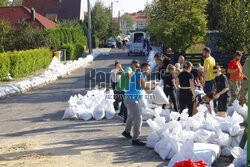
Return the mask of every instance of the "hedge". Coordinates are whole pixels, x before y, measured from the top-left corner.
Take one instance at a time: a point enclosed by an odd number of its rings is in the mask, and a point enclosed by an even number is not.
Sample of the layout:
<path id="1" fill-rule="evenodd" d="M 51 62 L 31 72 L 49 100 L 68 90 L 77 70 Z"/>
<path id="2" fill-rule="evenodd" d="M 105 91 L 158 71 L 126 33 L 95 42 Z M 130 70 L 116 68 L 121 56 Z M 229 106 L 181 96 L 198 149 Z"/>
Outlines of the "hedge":
<path id="1" fill-rule="evenodd" d="M 38 70 L 48 67 L 51 62 L 52 58 L 52 54 L 50 50 L 48 49 L 33 49 L 35 50 L 18 51 L 1 53 L 0 56 L 0 80 L 3 80 L 3 76 L 8 76 L 6 74 L 10 73 L 13 78 L 25 77 Z M 6 63 L 6 66 L 1 64 Z"/>
<path id="2" fill-rule="evenodd" d="M 62 46 L 66 44 L 75 44 L 79 43 L 87 46 L 87 37 L 83 35 L 83 33 L 81 29 L 79 28 L 56 28 L 52 29 L 49 29 L 46 31 L 50 32 L 51 36 L 51 48 L 54 49 L 58 49 Z"/>
<path id="3" fill-rule="evenodd" d="M 69 60 L 73 60 L 78 58 L 82 56 L 83 54 L 83 45 L 79 43 L 77 44 L 65 44 L 60 47 L 60 49 L 66 49 L 66 59 Z"/>

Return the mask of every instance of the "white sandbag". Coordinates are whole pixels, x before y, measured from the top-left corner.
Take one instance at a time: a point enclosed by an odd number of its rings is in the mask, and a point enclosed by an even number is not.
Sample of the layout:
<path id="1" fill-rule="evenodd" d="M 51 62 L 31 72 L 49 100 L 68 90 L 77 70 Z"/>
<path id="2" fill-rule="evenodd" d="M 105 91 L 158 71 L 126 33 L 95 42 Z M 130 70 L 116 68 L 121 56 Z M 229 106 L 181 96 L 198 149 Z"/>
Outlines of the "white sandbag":
<path id="1" fill-rule="evenodd" d="M 235 159 L 234 158 L 233 165 L 236 167 L 243 167 L 247 166 L 247 156 L 246 151 L 242 149 L 239 147 L 234 147 L 231 151 L 231 153 Z"/>
<path id="2" fill-rule="evenodd" d="M 198 161 L 203 160 L 197 156 L 194 152 L 193 147 L 194 149 L 194 145 L 193 141 L 189 140 L 187 141 L 182 145 L 181 149 L 178 153 L 174 155 L 172 159 L 170 161 L 168 165 L 168 167 L 173 167 L 176 162 L 178 162 L 190 159 L 193 161 Z"/>
<path id="3" fill-rule="evenodd" d="M 190 117 L 186 120 L 185 129 L 188 130 L 195 131 L 200 128 L 202 124 L 198 121 L 192 117 Z"/>
<path id="4" fill-rule="evenodd" d="M 233 106 L 229 106 L 231 107 L 228 107 L 227 112 L 226 110 L 227 116 L 232 116 L 235 111 L 234 107 Z"/>
<path id="5" fill-rule="evenodd" d="M 72 119 L 77 118 L 77 116 L 73 109 L 71 108 L 73 107 L 68 107 L 65 111 L 63 116 L 62 119 Z"/>
<path id="6" fill-rule="evenodd" d="M 157 131 L 161 129 L 156 122 L 151 119 L 150 119 L 146 121 L 151 129 L 154 131 Z"/>
<path id="7" fill-rule="evenodd" d="M 91 120 L 93 117 L 93 111 L 83 111 L 83 112 L 79 114 L 79 119 L 86 121 Z"/>
<path id="8" fill-rule="evenodd" d="M 147 142 L 146 146 L 150 148 L 154 148 L 156 144 L 156 143 L 160 141 L 160 138 L 156 131 L 155 131 L 151 132 L 151 133 L 147 138 Z"/>
<path id="9" fill-rule="evenodd" d="M 110 119 L 114 118 L 115 114 L 115 110 L 113 105 L 111 104 L 110 103 L 107 107 L 106 105 L 105 114 L 106 119 Z"/>
<path id="10" fill-rule="evenodd" d="M 170 110 L 168 109 L 164 109 L 166 110 L 162 110 L 160 114 L 160 116 L 165 118 L 166 122 L 169 122 L 170 120 Z"/>
<path id="11" fill-rule="evenodd" d="M 160 86 L 156 86 L 155 89 L 152 94 L 154 96 L 153 98 L 153 102 L 156 104 L 169 104 L 168 98 L 166 96 L 163 90 Z"/>
<path id="12" fill-rule="evenodd" d="M 218 145 L 206 143 L 194 143 L 194 153 L 199 157 L 205 162 L 206 162 L 208 166 L 211 166 L 215 159 L 218 159 L 220 157 L 221 151 L 220 146 Z"/>
<path id="13" fill-rule="evenodd" d="M 230 147 L 225 147 L 221 149 L 221 156 L 227 157 L 232 156 L 231 152 L 232 148 Z"/>
<path id="14" fill-rule="evenodd" d="M 141 93 L 141 97 L 139 98 L 138 103 L 139 107 L 146 108 L 148 104 L 146 97 L 146 93 L 144 89 Z"/>
<path id="15" fill-rule="evenodd" d="M 180 113 L 176 112 L 171 112 L 170 115 L 170 120 L 174 120 L 177 121 L 178 119 L 179 117 L 180 119 Z"/>
<path id="16" fill-rule="evenodd" d="M 93 118 L 96 120 L 100 120 L 104 118 L 105 116 L 105 109 L 100 105 L 98 105 L 95 109 L 93 113 Z"/>
<path id="17" fill-rule="evenodd" d="M 169 144 L 167 139 L 163 139 L 158 142 L 156 144 L 154 149 L 156 153 L 158 153 L 162 159 L 162 160 L 166 160 L 168 158 L 170 159 L 173 154 L 173 152 L 170 146 L 170 144 Z"/>
<path id="18" fill-rule="evenodd" d="M 237 113 L 242 116 L 245 122 L 247 122 L 248 114 L 248 107 L 245 103 L 243 106 L 238 108 L 237 110 L 236 108 Z"/>
<path id="19" fill-rule="evenodd" d="M 141 108 L 142 116 L 143 120 L 145 120 L 145 121 L 149 119 L 153 118 L 153 116 L 152 111 L 154 110 L 147 108 Z"/>
<path id="20" fill-rule="evenodd" d="M 210 138 L 210 143 L 216 144 L 220 146 L 227 147 L 229 147 L 230 146 L 232 142 L 232 138 L 228 133 L 224 133 L 219 129 L 217 129 L 215 134 L 217 134 L 212 137 L 214 138 Z"/>
<path id="21" fill-rule="evenodd" d="M 194 141 L 199 142 L 205 143 L 209 143 L 210 139 L 214 137 L 215 136 L 215 132 L 203 129 L 200 129 L 195 132 Z"/>

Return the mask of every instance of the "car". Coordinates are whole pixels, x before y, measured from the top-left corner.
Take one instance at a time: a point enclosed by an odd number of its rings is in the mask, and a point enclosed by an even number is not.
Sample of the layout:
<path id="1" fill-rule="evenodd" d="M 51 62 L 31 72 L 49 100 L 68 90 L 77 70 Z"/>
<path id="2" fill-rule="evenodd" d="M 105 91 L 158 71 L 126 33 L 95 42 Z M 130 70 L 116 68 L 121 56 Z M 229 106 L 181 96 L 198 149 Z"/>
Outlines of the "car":
<path id="1" fill-rule="evenodd" d="M 116 48 L 116 41 L 113 39 L 108 39 L 106 42 L 106 47 Z"/>

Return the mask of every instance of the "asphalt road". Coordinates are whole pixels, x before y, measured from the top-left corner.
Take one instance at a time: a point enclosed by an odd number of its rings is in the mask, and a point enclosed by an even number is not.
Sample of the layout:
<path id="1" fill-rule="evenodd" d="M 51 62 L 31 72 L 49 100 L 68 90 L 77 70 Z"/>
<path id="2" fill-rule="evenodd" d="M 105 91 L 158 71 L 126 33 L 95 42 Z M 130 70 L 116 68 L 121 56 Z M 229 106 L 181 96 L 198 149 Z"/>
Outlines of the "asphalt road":
<path id="1" fill-rule="evenodd" d="M 68 105 L 67 102 L 71 96 L 79 93 L 84 94 L 89 87 L 93 87 L 100 82 L 105 83 L 109 76 L 104 76 L 100 75 L 100 79 L 95 83 L 88 83 L 88 75 L 94 68 L 98 72 L 110 72 L 113 66 L 115 60 L 119 60 L 123 67 L 128 67 L 132 59 L 137 59 L 141 62 L 146 61 L 147 57 L 143 57 L 137 56 L 129 58 L 123 50 L 113 49 L 109 56 L 100 56 L 93 62 L 84 68 L 77 70 L 69 76 L 61 79 L 55 83 L 32 91 L 21 95 L 16 96 L 0 101 L 0 166 L 26 166 L 31 167 L 36 166 L 68 166 L 77 167 L 82 166 L 86 167 L 91 166 L 140 166 L 144 167 L 159 166 L 167 166 L 167 161 L 162 161 L 158 155 L 151 149 L 144 147 L 135 147 L 131 146 L 131 141 L 122 137 L 121 133 L 124 129 L 121 118 L 117 117 L 111 120 L 91 121 L 86 122 L 78 120 L 61 120 L 64 112 Z M 144 141 L 151 131 L 144 121 L 141 136 Z"/>

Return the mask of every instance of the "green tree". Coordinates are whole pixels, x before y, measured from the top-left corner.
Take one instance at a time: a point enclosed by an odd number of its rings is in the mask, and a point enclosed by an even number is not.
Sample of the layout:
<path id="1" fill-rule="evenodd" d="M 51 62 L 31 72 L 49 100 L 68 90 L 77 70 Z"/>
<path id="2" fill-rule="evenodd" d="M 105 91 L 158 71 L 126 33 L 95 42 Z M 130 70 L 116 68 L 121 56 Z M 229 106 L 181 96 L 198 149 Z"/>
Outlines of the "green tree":
<path id="1" fill-rule="evenodd" d="M 207 23 L 205 11 L 206 10 L 207 0 L 184 0 L 186 1 L 180 0 L 155 0 L 145 8 L 147 12 L 150 16 L 150 20 L 149 24 L 147 28 L 148 32 L 152 39 L 154 39 L 156 43 L 161 43 L 170 47 L 171 47 L 174 52 L 185 52 L 191 45 L 199 43 L 204 40 L 207 31 L 206 27 Z"/>
<path id="2" fill-rule="evenodd" d="M 5 20 L 0 20 L 0 52 L 4 52 L 6 49 L 5 50 L 6 43 L 10 42 L 9 40 L 8 42 L 8 37 L 11 32 L 13 31 L 13 28 L 11 26 L 10 22 L 9 22 Z"/>
<path id="3" fill-rule="evenodd" d="M 219 28 L 221 24 L 222 21 L 222 17 L 220 13 L 222 12 L 222 8 L 221 4 L 223 0 L 209 0 L 208 3 L 207 9 L 208 19 L 208 26 L 209 30 L 219 30 Z"/>
<path id="4" fill-rule="evenodd" d="M 9 1 L 7 0 L 1 0 L 0 3 L 0 7 L 9 6 Z"/>
<path id="5" fill-rule="evenodd" d="M 248 16 L 248 12 L 249 4 L 247 0 L 228 0 L 222 3 L 222 10 L 220 14 L 221 14 L 222 18 L 222 23 L 220 28 L 221 32 L 220 35 L 220 39 L 217 43 L 218 46 L 223 50 L 230 53 L 234 53 L 237 50 L 248 52 L 250 45 L 249 41 Z"/>
<path id="6" fill-rule="evenodd" d="M 134 21 L 132 17 L 125 14 L 123 16 L 122 14 L 121 21 L 122 19 L 122 24 L 125 24 L 126 25 L 126 29 L 129 31 L 133 29 L 133 26 L 135 22 Z"/>
<path id="7" fill-rule="evenodd" d="M 96 35 L 100 40 L 109 38 L 109 32 L 111 25 L 110 27 L 111 21 L 111 13 L 110 9 L 106 8 L 103 3 L 102 1 L 98 0 L 95 4 L 91 12 L 92 26 L 93 35 Z"/>
<path id="8" fill-rule="evenodd" d="M 14 1 L 10 2 L 10 5 L 13 6 L 22 6 L 22 4 L 23 0 L 12 0 Z"/>

